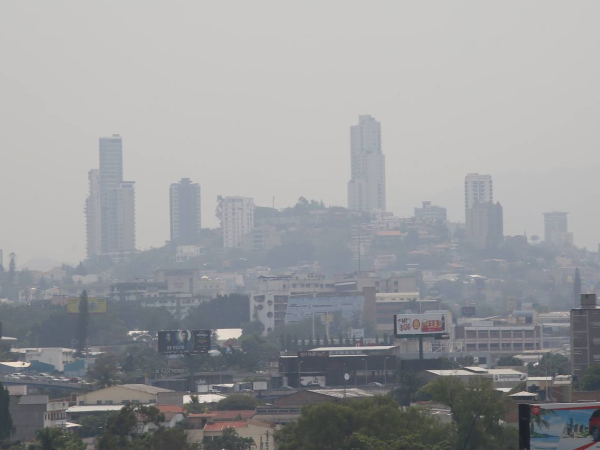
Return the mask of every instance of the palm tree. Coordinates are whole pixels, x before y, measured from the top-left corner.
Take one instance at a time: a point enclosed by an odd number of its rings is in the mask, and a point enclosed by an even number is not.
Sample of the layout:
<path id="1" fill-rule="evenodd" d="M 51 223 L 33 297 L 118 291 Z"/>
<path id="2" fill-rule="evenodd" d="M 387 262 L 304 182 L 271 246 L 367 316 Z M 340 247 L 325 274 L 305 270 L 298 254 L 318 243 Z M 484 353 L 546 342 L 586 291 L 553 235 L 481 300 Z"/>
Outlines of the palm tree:
<path id="1" fill-rule="evenodd" d="M 199 402 L 199 397 L 196 395 L 192 395 L 191 398 L 191 402 L 185 405 L 184 407 L 185 411 L 189 414 L 191 413 L 195 414 L 204 413 L 206 408 L 205 405 Z"/>
<path id="2" fill-rule="evenodd" d="M 550 416 L 558 414 L 555 410 L 549 409 L 542 409 L 540 414 L 531 414 L 530 429 L 532 434 L 537 426 L 538 432 L 545 428 L 550 428 L 550 423 L 543 418 L 546 416 Z"/>

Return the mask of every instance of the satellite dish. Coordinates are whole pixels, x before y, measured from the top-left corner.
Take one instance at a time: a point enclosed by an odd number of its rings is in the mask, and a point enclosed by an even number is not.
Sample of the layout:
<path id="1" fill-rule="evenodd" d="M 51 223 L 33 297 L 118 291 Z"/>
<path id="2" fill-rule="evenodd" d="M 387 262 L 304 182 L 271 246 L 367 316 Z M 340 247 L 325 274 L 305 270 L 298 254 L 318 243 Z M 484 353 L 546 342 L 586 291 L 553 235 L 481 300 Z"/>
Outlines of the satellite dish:
<path id="1" fill-rule="evenodd" d="M 350 375 L 347 373 L 344 374 L 344 378 L 347 382 L 350 378 Z"/>

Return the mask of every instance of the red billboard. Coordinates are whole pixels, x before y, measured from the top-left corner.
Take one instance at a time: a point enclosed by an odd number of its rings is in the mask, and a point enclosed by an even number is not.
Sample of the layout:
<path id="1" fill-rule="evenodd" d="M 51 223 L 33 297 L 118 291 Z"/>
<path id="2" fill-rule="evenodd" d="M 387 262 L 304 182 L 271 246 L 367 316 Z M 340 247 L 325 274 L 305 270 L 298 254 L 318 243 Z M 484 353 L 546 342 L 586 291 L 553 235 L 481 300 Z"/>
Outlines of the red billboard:
<path id="1" fill-rule="evenodd" d="M 394 332 L 397 337 L 401 337 L 442 334 L 447 332 L 446 329 L 445 314 L 441 312 L 439 313 L 407 314 L 399 314 L 394 316 Z"/>

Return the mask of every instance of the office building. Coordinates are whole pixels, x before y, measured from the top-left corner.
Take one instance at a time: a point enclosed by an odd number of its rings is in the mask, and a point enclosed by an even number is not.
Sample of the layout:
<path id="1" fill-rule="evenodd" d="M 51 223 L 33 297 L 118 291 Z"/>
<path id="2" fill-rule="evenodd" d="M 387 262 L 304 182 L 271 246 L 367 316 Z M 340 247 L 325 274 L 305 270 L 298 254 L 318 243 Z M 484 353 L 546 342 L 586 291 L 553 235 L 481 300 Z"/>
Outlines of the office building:
<path id="1" fill-rule="evenodd" d="M 504 238 L 503 233 L 503 209 L 499 202 L 495 204 L 490 201 L 485 203 L 474 203 L 466 212 L 466 237 L 468 243 L 477 249 L 483 249 L 498 248 L 502 243 Z"/>
<path id="2" fill-rule="evenodd" d="M 555 212 L 544 213 L 544 231 L 545 233 L 544 238 L 546 242 L 558 245 L 563 245 L 566 243 L 573 244 L 573 234 L 568 231 L 568 222 L 567 217 L 568 213 L 564 212 Z"/>
<path id="3" fill-rule="evenodd" d="M 493 202 L 493 187 L 491 175 L 480 174 L 476 173 L 468 173 L 465 178 L 465 209 L 467 210 L 473 207 L 474 203 L 484 203 Z"/>
<path id="4" fill-rule="evenodd" d="M 245 236 L 252 232 L 254 225 L 254 203 L 252 198 L 244 197 L 226 197 L 222 199 L 222 224 L 224 243 L 224 248 L 237 248 L 241 247 Z"/>
<path id="5" fill-rule="evenodd" d="M 196 244 L 199 240 L 201 229 L 201 189 L 199 183 L 194 183 L 188 178 L 183 178 L 180 182 L 171 184 L 170 189 L 170 236 L 171 242 L 180 245 L 187 245 Z"/>
<path id="6" fill-rule="evenodd" d="M 131 181 L 121 182 L 118 187 L 112 190 L 114 201 L 116 208 L 116 215 L 115 215 L 117 226 L 113 229 L 117 232 L 113 239 L 116 244 L 116 253 L 128 252 L 135 250 L 135 183 Z"/>
<path id="7" fill-rule="evenodd" d="M 88 257 L 103 255 L 121 256 L 135 250 L 135 186 L 134 182 L 123 180 L 123 162 L 122 139 L 117 133 L 109 137 L 100 137 L 99 142 L 99 168 L 89 171 L 89 193 L 85 206 L 87 239 L 87 253 Z"/>
<path id="8" fill-rule="evenodd" d="M 93 169 L 88 172 L 89 186 L 89 191 L 85 206 L 86 220 L 87 255 L 88 259 L 101 254 L 101 206 L 99 182 L 100 173 L 99 169 Z"/>
<path id="9" fill-rule="evenodd" d="M 422 208 L 415 208 L 415 218 L 422 221 L 427 222 L 446 222 L 447 218 L 447 213 L 446 208 L 440 207 L 442 206 L 432 205 L 431 201 L 422 201 Z"/>
<path id="10" fill-rule="evenodd" d="M 570 324 L 571 322 L 571 355 L 572 375 L 580 379 L 591 365 L 596 365 L 600 364 L 600 308 L 598 308 L 596 294 L 581 294 L 581 306 L 576 308 L 571 309 Z"/>
<path id="11" fill-rule="evenodd" d="M 351 178 L 348 184 L 348 206 L 350 210 L 370 212 L 376 210 L 386 210 L 385 171 L 385 157 L 382 152 L 381 139 L 381 127 L 379 122 L 369 115 L 361 115 L 357 125 L 351 127 L 350 133 L 351 145 Z"/>

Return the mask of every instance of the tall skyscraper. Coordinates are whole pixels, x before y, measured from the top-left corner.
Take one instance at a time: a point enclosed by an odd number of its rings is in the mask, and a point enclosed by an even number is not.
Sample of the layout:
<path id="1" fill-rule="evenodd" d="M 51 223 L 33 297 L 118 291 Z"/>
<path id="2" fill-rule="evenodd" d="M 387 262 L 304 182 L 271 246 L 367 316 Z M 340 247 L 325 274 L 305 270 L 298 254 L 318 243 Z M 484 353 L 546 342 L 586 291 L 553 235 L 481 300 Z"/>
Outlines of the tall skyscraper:
<path id="1" fill-rule="evenodd" d="M 245 235 L 251 233 L 254 227 L 254 203 L 252 198 L 242 197 L 226 197 L 221 200 L 222 218 L 222 223 L 224 243 L 224 248 L 237 248 L 241 246 Z"/>
<path id="2" fill-rule="evenodd" d="M 466 175 L 465 180 L 465 210 L 472 208 L 473 204 L 477 202 L 480 203 L 484 203 L 493 202 L 493 187 L 491 175 L 481 175 L 477 173 L 471 173 Z"/>
<path id="3" fill-rule="evenodd" d="M 108 254 L 113 255 L 126 253 L 135 250 L 135 183 L 130 181 L 123 181 L 123 162 L 122 139 L 117 133 L 109 137 L 100 137 L 99 142 L 99 160 L 100 168 L 90 171 L 89 175 L 90 183 L 89 194 L 86 204 L 87 234 L 87 246 L 88 258 L 101 254 Z"/>
<path id="4" fill-rule="evenodd" d="M 555 211 L 553 212 L 544 213 L 544 229 L 545 233 L 544 238 L 546 242 L 558 245 L 562 245 L 566 243 L 573 244 L 573 234 L 568 231 L 568 225 L 567 212 L 559 212 Z"/>
<path id="5" fill-rule="evenodd" d="M 386 211 L 385 157 L 382 152 L 381 139 L 381 127 L 379 122 L 369 115 L 360 115 L 358 124 L 350 127 L 351 151 L 351 178 L 348 184 L 348 208 L 352 210 L 370 212 L 376 210 Z"/>
<path id="6" fill-rule="evenodd" d="M 85 204 L 86 222 L 87 256 L 90 258 L 101 254 L 101 207 L 99 181 L 100 172 L 99 169 L 93 169 L 88 172 L 89 186 L 89 193 Z"/>
<path id="7" fill-rule="evenodd" d="M 474 247 L 478 249 L 487 249 L 498 248 L 502 244 L 504 239 L 503 230 L 503 209 L 499 201 L 495 204 L 492 202 L 479 203 L 475 202 L 466 212 L 466 237 L 468 242 Z"/>
<path id="8" fill-rule="evenodd" d="M 180 182 L 170 184 L 170 236 L 171 242 L 181 245 L 197 244 L 201 230 L 201 186 L 197 183 L 192 183 L 189 178 L 182 178 Z"/>

